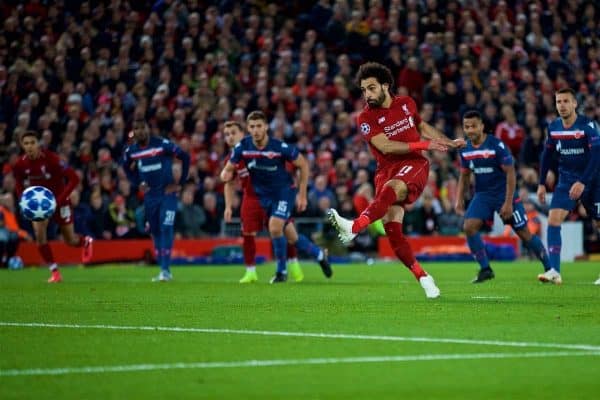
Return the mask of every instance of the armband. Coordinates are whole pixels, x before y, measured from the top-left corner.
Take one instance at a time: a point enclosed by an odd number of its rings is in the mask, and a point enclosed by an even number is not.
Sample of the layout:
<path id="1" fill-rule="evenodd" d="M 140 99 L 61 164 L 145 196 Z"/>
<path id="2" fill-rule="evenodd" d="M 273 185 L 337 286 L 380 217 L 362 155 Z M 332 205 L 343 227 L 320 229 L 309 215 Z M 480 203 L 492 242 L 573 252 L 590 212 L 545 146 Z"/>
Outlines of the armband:
<path id="1" fill-rule="evenodd" d="M 409 151 L 412 152 L 416 152 L 429 149 L 428 148 L 430 143 L 430 141 L 421 141 L 417 142 L 410 142 L 408 143 Z"/>

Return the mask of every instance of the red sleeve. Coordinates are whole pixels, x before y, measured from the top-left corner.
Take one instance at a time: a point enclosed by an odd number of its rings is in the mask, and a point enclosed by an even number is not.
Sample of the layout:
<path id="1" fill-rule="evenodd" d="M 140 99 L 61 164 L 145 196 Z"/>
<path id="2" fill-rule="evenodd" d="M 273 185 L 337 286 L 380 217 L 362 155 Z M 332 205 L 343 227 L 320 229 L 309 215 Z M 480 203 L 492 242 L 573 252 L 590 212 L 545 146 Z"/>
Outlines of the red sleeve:
<path id="1" fill-rule="evenodd" d="M 364 110 L 358 114 L 357 119 L 357 126 L 359 131 L 368 143 L 371 138 L 382 132 L 378 132 L 377 127 L 373 122 L 368 113 Z"/>
<path id="2" fill-rule="evenodd" d="M 24 182 L 23 169 L 18 160 L 17 162 L 13 168 L 13 173 L 15 180 L 15 184 L 16 198 L 19 199 L 21 195 L 24 190 Z"/>
<path id="3" fill-rule="evenodd" d="M 63 202 L 68 198 L 72 191 L 76 188 L 80 181 L 79 177 L 73 168 L 67 165 L 63 170 L 64 177 L 68 178 L 67 179 L 67 183 L 62 193 L 59 195 L 58 200 L 59 204 Z"/>
<path id="4" fill-rule="evenodd" d="M 420 117 L 418 108 L 414 100 L 410 97 L 408 97 L 408 101 L 406 102 L 411 106 L 409 106 L 412 111 L 413 111 L 414 121 L 415 125 L 417 126 L 422 122 L 422 118 Z"/>
<path id="5" fill-rule="evenodd" d="M 63 203 L 77 186 L 80 180 L 74 169 L 65 163 L 55 154 L 51 153 L 47 153 L 51 166 L 52 170 L 52 174 L 58 177 L 63 180 L 66 178 L 67 182 L 61 194 L 55 194 L 57 197 L 57 203 L 59 204 Z"/>

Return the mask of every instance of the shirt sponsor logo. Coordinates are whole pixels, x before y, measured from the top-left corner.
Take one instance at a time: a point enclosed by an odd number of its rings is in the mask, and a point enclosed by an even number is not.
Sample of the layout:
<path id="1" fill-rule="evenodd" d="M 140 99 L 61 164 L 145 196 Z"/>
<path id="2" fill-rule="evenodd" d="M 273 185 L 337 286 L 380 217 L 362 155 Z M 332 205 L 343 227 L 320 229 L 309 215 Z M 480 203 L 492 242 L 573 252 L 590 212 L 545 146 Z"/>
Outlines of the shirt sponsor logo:
<path id="1" fill-rule="evenodd" d="M 489 174 L 494 172 L 494 168 L 490 167 L 476 167 L 478 168 L 474 168 L 473 170 L 475 174 Z"/>
<path id="2" fill-rule="evenodd" d="M 160 163 L 153 163 L 155 164 L 143 165 L 139 165 L 139 168 L 140 172 L 145 173 L 156 171 L 161 169 L 162 168 L 162 164 Z"/>
<path id="3" fill-rule="evenodd" d="M 412 116 L 399 120 L 392 124 L 384 127 L 384 132 L 388 138 L 400 134 L 409 129 L 414 128 L 415 124 Z"/>
<path id="4" fill-rule="evenodd" d="M 563 155 L 580 155 L 585 153 L 585 150 L 582 148 L 561 148 L 560 150 L 560 154 Z"/>

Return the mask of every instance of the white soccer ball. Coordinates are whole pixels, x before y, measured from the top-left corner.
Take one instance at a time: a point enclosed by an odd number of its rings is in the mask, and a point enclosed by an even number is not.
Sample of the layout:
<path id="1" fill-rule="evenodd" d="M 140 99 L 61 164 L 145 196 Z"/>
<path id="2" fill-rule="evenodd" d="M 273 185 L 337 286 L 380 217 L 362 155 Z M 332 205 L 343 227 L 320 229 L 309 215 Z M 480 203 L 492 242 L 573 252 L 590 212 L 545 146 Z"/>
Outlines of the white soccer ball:
<path id="1" fill-rule="evenodd" d="M 56 209 L 56 200 L 54 195 L 48 188 L 41 186 L 31 186 L 24 191 L 19 202 L 19 206 L 24 217 L 29 220 L 36 221 L 46 220 L 52 216 Z"/>

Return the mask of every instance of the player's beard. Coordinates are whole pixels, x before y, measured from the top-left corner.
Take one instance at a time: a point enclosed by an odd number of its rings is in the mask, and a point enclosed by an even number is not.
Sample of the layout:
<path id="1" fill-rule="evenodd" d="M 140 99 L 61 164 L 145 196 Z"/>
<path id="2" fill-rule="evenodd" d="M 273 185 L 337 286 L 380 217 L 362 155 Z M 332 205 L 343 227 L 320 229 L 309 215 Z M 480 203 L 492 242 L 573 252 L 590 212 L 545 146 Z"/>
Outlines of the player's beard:
<path id="1" fill-rule="evenodd" d="M 385 101 L 386 97 L 383 88 L 381 88 L 381 92 L 377 99 L 372 100 L 374 99 L 367 100 L 368 105 L 371 107 L 375 107 L 377 108 L 382 106 Z"/>

